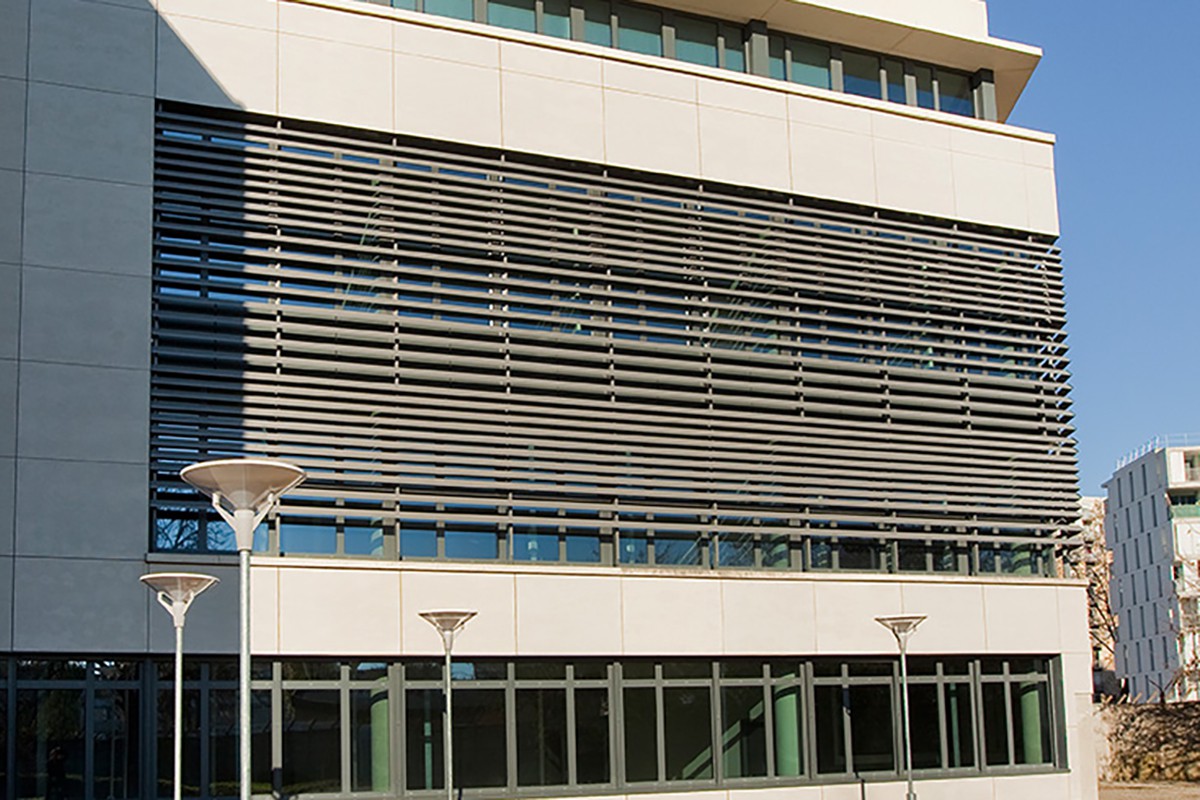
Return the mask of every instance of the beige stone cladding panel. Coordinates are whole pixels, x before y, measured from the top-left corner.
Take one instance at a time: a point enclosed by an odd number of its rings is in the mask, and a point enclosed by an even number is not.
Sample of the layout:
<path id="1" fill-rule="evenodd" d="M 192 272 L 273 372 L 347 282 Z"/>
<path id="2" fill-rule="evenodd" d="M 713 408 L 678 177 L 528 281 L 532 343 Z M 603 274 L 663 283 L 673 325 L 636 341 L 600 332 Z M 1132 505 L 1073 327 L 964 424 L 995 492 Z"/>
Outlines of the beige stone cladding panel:
<path id="1" fill-rule="evenodd" d="M 927 619 L 911 640 L 912 653 L 950 654 L 954 653 L 975 654 L 985 652 L 986 645 L 983 596 L 983 587 L 975 584 L 904 583 L 901 588 L 902 598 L 902 613 L 927 615 Z"/>
<path id="2" fill-rule="evenodd" d="M 324 39 L 281 33 L 279 40 L 279 113 L 286 116 L 313 119 L 335 118 L 344 124 L 376 130 L 388 130 L 394 122 L 393 60 L 390 48 L 369 47 L 353 42 Z"/>
<path id="3" fill-rule="evenodd" d="M 953 160 L 949 149 L 950 131 L 942 124 L 884 113 L 872 115 L 871 123 L 876 174 L 876 194 L 878 204 L 885 207 L 900 208 L 940 217 L 954 217 L 956 212 Z"/>
<path id="4" fill-rule="evenodd" d="M 395 87 L 394 128 L 400 133 L 496 147 L 501 144 L 500 83 L 498 70 L 457 61 L 437 59 L 397 52 L 394 56 L 394 83 Z"/>
<path id="5" fill-rule="evenodd" d="M 342 569 L 342 570 L 316 569 L 281 569 L 279 581 L 279 653 L 289 655 L 385 655 L 400 653 L 400 579 L 398 573 L 390 571 Z"/>
<path id="6" fill-rule="evenodd" d="M 718 581 L 713 579 L 667 578 L 647 576 L 621 576 L 622 592 L 621 618 L 624 635 L 624 654 L 629 655 L 713 655 L 722 652 L 722 622 L 721 589 Z"/>
<path id="7" fill-rule="evenodd" d="M 516 150 L 596 162 L 605 162 L 603 90 L 598 86 L 523 73 L 502 72 L 503 146 Z"/>
<path id="8" fill-rule="evenodd" d="M 1053 654 L 1060 652 L 1061 637 L 1058 616 L 1057 596 L 1061 589 L 1054 586 L 1038 586 L 1020 582 L 1008 584 L 990 584 L 984 586 L 984 605 L 987 652 L 1020 654 L 1037 653 Z"/>
<path id="9" fill-rule="evenodd" d="M 280 569 L 272 567 L 251 566 L 251 652 L 257 655 L 277 655 L 279 651 L 279 630 L 280 614 L 279 597 Z"/>
<path id="10" fill-rule="evenodd" d="M 790 655 L 816 652 L 816 627 L 814 615 L 814 586 L 808 582 L 744 579 L 722 580 L 723 636 L 723 653 L 731 656 L 746 655 Z"/>
<path id="11" fill-rule="evenodd" d="M 1069 776 L 1064 774 L 999 777 L 994 779 L 995 791 L 995 800 L 1030 800 L 1035 797 L 1039 800 L 1058 800 L 1066 797 L 1072 800 L 1083 800 L 1079 796 L 1071 794 Z"/>
<path id="12" fill-rule="evenodd" d="M 479 615 L 464 630 L 456 641 L 455 653 L 465 656 L 510 655 L 516 653 L 516 595 L 514 575 L 502 573 L 480 573 L 441 570 L 425 572 L 405 572 L 400 575 L 402 652 L 406 655 L 442 655 L 442 643 L 431 625 L 418 616 L 420 611 L 446 609 L 475 609 Z"/>
<path id="13" fill-rule="evenodd" d="M 893 653 L 896 647 L 893 637 L 887 630 L 874 621 L 875 616 L 899 614 L 902 610 L 901 586 L 893 582 L 844 582 L 823 581 L 815 583 L 816 652 L 846 655 Z"/>
<path id="14" fill-rule="evenodd" d="M 994 780 L 990 778 L 958 778 L 950 780 L 923 780 L 918 785 L 918 797 L 922 800 L 994 800 Z M 1032 794 L 1028 800 L 1035 800 Z"/>
<path id="15" fill-rule="evenodd" d="M 163 13 L 160 17 L 156 93 L 159 98 L 223 107 L 238 108 L 264 113 L 277 112 L 278 76 L 278 35 L 276 30 L 228 23 L 204 18 Z M 258 2 L 249 2 L 248 7 L 256 7 Z"/>
<path id="16" fill-rule="evenodd" d="M 541 656 L 618 655 L 623 652 L 620 606 L 621 602 L 621 587 L 619 581 L 607 576 L 537 575 L 516 575 L 516 651 L 518 655 Z"/>
<path id="17" fill-rule="evenodd" d="M 722 800 L 726 797 L 730 800 L 822 800 L 822 786 L 794 786 L 769 789 L 742 789 L 732 788 L 718 795 Z"/>

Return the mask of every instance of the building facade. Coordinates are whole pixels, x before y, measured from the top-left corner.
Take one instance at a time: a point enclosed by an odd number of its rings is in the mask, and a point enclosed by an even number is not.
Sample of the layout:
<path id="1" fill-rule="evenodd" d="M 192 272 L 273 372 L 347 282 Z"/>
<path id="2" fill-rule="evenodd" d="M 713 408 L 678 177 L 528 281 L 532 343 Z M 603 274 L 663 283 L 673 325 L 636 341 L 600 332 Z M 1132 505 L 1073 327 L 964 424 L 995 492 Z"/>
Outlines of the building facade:
<path id="1" fill-rule="evenodd" d="M 684 794 L 697 797 L 899 798 L 903 793 L 899 663 L 880 614 L 927 614 L 912 642 L 913 761 L 921 798 L 1095 797 L 1085 583 L 1057 575 L 1061 544 L 1078 519 L 1051 136 L 1005 123 L 1041 52 L 990 36 L 979 0 L 777 2 L 534 0 L 0 0 L 0 575 L 1 789 L 7 797 L 149 798 L 170 794 L 171 624 L 137 581 L 147 571 L 190 569 L 223 578 L 188 614 L 184 793 L 206 799 L 235 793 L 236 576 L 230 531 L 177 476 L 188 462 L 242 454 L 288 458 L 311 476 L 260 529 L 253 561 L 254 777 L 257 795 L 438 798 L 442 791 L 439 639 L 416 613 L 440 606 L 478 609 L 455 650 L 455 767 L 466 798 Z"/>
<path id="2" fill-rule="evenodd" d="M 1200 592 L 1200 448 L 1182 437 L 1157 441 L 1123 460 L 1105 486 L 1108 494 L 1106 529 L 1109 547 L 1113 553 L 1111 599 L 1117 619 L 1116 672 L 1125 681 L 1128 694 L 1135 700 L 1200 700 L 1200 618 L 1197 611 Z"/>

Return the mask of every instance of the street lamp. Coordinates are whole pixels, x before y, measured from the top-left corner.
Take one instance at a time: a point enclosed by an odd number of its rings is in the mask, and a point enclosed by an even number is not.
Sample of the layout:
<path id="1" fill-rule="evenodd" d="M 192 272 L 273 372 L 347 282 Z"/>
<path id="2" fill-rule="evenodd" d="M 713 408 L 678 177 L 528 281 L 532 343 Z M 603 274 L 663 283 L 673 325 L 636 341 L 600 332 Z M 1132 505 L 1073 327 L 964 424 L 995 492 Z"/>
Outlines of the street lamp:
<path id="1" fill-rule="evenodd" d="M 255 530 L 283 494 L 299 485 L 307 476 L 299 467 L 278 460 L 249 458 L 216 460 L 189 465 L 179 473 L 185 481 L 211 498 L 213 507 L 234 531 L 239 557 L 239 608 L 240 630 L 239 669 L 239 778 L 240 800 L 249 800 L 251 775 L 250 726 L 250 558 Z"/>
<path id="2" fill-rule="evenodd" d="M 908 691 L 907 646 L 908 640 L 922 622 L 926 619 L 926 615 L 895 615 L 876 617 L 875 621 L 889 629 L 896 639 L 900 649 L 902 681 L 902 697 L 904 744 L 904 763 L 907 785 L 906 800 L 917 800 L 913 785 L 910 720 Z"/>
<path id="3" fill-rule="evenodd" d="M 451 694 L 451 654 L 455 638 L 469 620 L 476 616 L 477 612 L 472 610 L 443 610 L 418 612 L 420 616 L 432 625 L 440 634 L 444 650 L 444 688 L 445 710 L 444 739 L 444 765 L 447 800 L 454 800 L 453 779 L 453 740 Z"/>
<path id="4" fill-rule="evenodd" d="M 172 615 L 175 632 L 174 713 L 174 800 L 181 800 L 183 662 L 183 632 L 186 613 L 193 599 L 220 580 L 215 577 L 201 574 L 185 573 L 155 573 L 141 576 L 140 580 L 156 594 L 157 601 Z"/>

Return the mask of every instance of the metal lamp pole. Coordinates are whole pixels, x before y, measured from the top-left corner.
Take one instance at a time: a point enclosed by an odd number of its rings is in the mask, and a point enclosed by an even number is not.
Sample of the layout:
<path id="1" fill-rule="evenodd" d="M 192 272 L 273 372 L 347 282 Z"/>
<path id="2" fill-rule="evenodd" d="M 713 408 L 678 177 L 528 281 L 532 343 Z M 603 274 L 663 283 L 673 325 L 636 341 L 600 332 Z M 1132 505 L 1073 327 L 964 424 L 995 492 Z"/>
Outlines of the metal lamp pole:
<path id="1" fill-rule="evenodd" d="M 219 581 L 216 577 L 201 574 L 185 573 L 156 573 L 141 576 L 140 580 L 156 594 L 157 601 L 172 615 L 175 632 L 174 711 L 174 800 L 181 800 L 182 766 L 182 708 L 183 686 L 183 635 L 186 613 L 194 598 Z"/>
<path id="2" fill-rule="evenodd" d="M 268 459 L 224 459 L 193 464 L 183 469 L 180 474 L 185 481 L 211 497 L 212 506 L 234 531 L 239 559 L 239 800 L 250 800 L 251 794 L 250 575 L 250 557 L 253 546 L 254 531 L 276 505 L 283 494 L 299 485 L 306 477 L 304 470 L 285 462 Z"/>
<path id="3" fill-rule="evenodd" d="M 875 621 L 889 629 L 897 641 L 900 651 L 902 686 L 902 702 L 904 749 L 904 764 L 907 786 L 906 800 L 917 800 L 913 782 L 912 769 L 911 737 L 907 661 L 907 646 L 908 640 L 918 627 L 927 617 L 923 615 L 876 616 Z"/>
<path id="4" fill-rule="evenodd" d="M 453 775 L 453 745 L 451 657 L 454 639 L 469 620 L 476 616 L 477 612 L 472 610 L 420 611 L 420 616 L 432 625 L 440 634 L 444 651 L 444 686 L 445 708 L 444 741 L 444 766 L 447 800 L 454 800 Z"/>

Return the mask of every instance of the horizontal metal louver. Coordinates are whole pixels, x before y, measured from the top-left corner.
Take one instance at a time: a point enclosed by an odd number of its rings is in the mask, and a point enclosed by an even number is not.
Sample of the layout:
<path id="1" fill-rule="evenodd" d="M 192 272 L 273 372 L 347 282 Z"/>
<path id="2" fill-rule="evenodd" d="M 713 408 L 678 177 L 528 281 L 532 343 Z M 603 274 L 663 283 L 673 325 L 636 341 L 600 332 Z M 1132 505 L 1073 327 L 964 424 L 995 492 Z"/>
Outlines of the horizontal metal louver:
<path id="1" fill-rule="evenodd" d="M 1003 232 L 567 162 L 269 118 L 165 104 L 158 113 L 155 170 L 153 468 L 155 514 L 165 519 L 200 508 L 175 477 L 192 460 L 250 453 L 293 459 L 314 476 L 280 513 L 379 526 L 392 535 L 407 524 L 578 527 L 612 538 L 624 529 L 710 533 L 751 530 L 758 537 L 854 536 L 887 540 L 1031 542 L 1067 532 L 1077 515 L 1075 453 L 1070 424 L 1061 268 L 1057 249 L 1042 237 Z"/>

